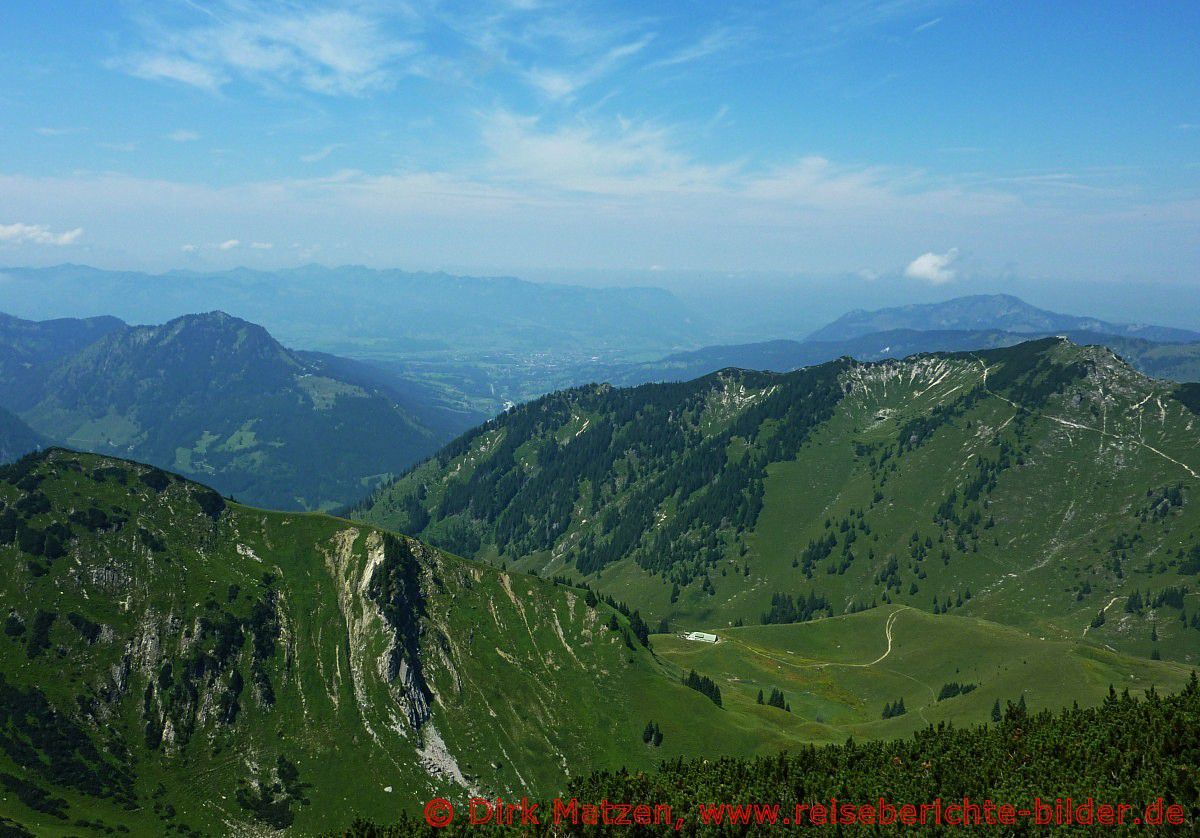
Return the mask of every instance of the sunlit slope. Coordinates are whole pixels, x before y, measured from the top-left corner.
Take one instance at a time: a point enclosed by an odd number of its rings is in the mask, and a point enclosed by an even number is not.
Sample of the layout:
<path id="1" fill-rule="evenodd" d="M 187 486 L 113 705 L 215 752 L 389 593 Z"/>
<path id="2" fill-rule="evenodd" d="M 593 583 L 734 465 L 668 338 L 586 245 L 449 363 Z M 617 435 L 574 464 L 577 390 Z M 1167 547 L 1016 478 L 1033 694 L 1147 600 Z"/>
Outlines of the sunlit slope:
<path id="1" fill-rule="evenodd" d="M 595 578 L 601 588 L 676 626 L 759 622 L 777 595 L 816 597 L 821 615 L 892 603 L 985 618 L 1061 639 L 1082 638 L 1126 652 L 1187 662 L 1200 660 L 1199 511 L 1200 423 L 1196 401 L 1177 386 L 1141 376 L 1106 349 L 1047 339 L 1002 349 L 863 364 L 845 360 L 783 375 L 728 371 L 684 384 L 572 390 L 518 408 L 459 441 L 381 493 L 358 514 L 474 555 L 549 574 Z"/>
<path id="2" fill-rule="evenodd" d="M 1089 635 L 1127 651 L 1148 656 L 1156 645 L 1165 656 L 1195 662 L 1200 635 L 1178 619 L 1199 609 L 1195 571 L 1182 573 L 1200 528 L 1193 499 L 1197 484 L 1189 464 L 1200 461 L 1195 415 L 1170 395 L 1172 388 L 1137 375 L 1100 350 L 1063 348 L 1064 354 L 1088 353 L 1097 366 L 1061 393 L 1029 399 L 984 385 L 983 371 L 994 359 L 981 357 L 974 367 L 937 359 L 869 367 L 855 380 L 836 421 L 829 422 L 794 461 L 770 466 L 761 520 L 747 541 L 754 584 L 734 596 L 751 613 L 768 610 L 771 591 L 814 589 L 826 594 L 838 614 L 854 602 L 894 600 L 932 611 L 935 596 L 943 609 L 1006 623 L 1064 638 Z M 802 548 L 832 532 L 839 543 L 806 576 Z M 1182 609 L 1152 603 L 1165 589 L 1186 587 Z M 1126 598 L 1138 590 L 1147 604 L 1140 614 L 1125 613 Z M 1106 604 L 1111 612 L 1099 630 L 1088 626 Z M 845 520 L 857 536 L 846 550 Z"/>
<path id="3" fill-rule="evenodd" d="M 753 753 L 776 742 L 771 730 L 744 729 L 702 695 L 681 685 L 678 672 L 630 637 L 627 620 L 602 603 L 589 607 L 581 591 L 457 559 L 414 541 L 327 516 L 267 512 L 224 502 L 215 492 L 151 468 L 108 458 L 54 450 L 0 472 L 0 579 L 6 622 L 0 641 L 0 814 L 38 834 L 78 834 L 80 819 L 141 833 L 252 831 L 291 824 L 304 833 L 342 825 L 350 812 L 384 817 L 436 794 L 549 794 L 576 774 L 600 767 L 650 767 L 663 757 L 705 752 Z M 641 732 L 654 720 L 665 733 L 660 747 L 643 744 Z"/>

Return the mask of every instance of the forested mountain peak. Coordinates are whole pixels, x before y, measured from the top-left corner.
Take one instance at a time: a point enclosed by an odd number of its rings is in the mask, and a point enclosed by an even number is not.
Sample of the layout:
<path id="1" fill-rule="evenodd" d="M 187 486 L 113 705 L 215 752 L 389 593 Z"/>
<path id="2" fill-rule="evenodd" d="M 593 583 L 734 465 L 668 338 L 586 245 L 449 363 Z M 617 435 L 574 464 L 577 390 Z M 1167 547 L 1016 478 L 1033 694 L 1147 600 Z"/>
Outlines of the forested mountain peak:
<path id="1" fill-rule="evenodd" d="M 375 480 L 400 471 L 478 420 L 476 415 L 447 404 L 426 388 L 350 360 L 287 349 L 262 326 L 220 311 L 178 317 L 160 325 L 121 326 L 80 347 L 41 353 L 34 364 L 7 364 L 0 380 L 0 400 L 40 434 L 73 447 L 132 456 L 210 481 L 224 492 L 280 508 L 332 508 L 360 498 Z M 32 324 L 25 331 L 42 334 L 41 324 Z"/>
<path id="2" fill-rule="evenodd" d="M 181 316 L 160 325 L 133 326 L 109 334 L 90 347 L 76 362 L 82 368 L 100 364 L 110 369 L 127 363 L 134 370 L 147 373 L 158 367 L 164 377 L 194 377 L 196 366 L 214 367 L 211 384 L 218 387 L 225 385 L 227 377 L 247 374 L 274 379 L 301 371 L 303 363 L 272 337 L 263 327 L 218 311 L 206 313 Z"/>

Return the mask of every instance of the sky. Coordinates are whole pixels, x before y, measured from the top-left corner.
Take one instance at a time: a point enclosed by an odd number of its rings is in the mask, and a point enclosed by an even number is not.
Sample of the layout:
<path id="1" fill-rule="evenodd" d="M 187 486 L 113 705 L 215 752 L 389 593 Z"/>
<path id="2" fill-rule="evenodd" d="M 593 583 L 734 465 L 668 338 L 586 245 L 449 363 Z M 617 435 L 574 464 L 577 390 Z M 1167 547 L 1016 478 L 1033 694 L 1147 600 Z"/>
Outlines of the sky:
<path id="1" fill-rule="evenodd" d="M 981 277 L 1200 285 L 1200 3 L 994 3 L 941 0 L 834 0 L 830 2 L 377 2 L 201 0 L 8 0 L 0 15 L 0 265 L 86 264 L 133 269 L 280 267 L 310 262 L 560 276 L 576 271 L 652 278 L 656 272 L 743 272 L 895 278 L 917 287 L 951 289 Z"/>

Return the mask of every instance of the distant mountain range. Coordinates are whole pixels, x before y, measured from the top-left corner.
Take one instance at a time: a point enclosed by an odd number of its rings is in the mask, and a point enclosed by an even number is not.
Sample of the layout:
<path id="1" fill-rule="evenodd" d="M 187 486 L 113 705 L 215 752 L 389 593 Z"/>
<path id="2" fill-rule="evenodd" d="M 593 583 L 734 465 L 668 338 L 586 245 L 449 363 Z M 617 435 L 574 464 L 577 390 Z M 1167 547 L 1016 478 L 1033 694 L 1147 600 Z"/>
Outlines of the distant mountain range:
<path id="1" fill-rule="evenodd" d="M 729 367 L 784 372 L 844 357 L 867 361 L 904 357 L 921 352 L 970 351 L 1010 346 L 1034 338 L 1062 335 L 1077 343 L 1102 345 L 1111 349 L 1140 371 L 1150 376 L 1183 382 L 1200 380 L 1200 341 L 1189 343 L 1158 343 L 1147 340 L 1086 331 L 1067 331 L 1025 334 L 999 330 L 935 330 L 895 329 L 839 340 L 779 340 L 737 345 L 715 346 L 669 355 L 657 361 L 623 365 L 610 369 L 604 378 L 612 383 L 625 386 L 657 381 L 684 381 Z"/>
<path id="2" fill-rule="evenodd" d="M 1014 296 L 998 294 L 965 296 L 938 303 L 909 305 L 869 311 L 853 310 L 808 336 L 811 341 L 841 341 L 876 333 L 901 329 L 970 331 L 995 330 L 1027 335 L 1068 332 L 1088 332 L 1160 342 L 1200 342 L 1200 332 L 1163 326 L 1118 324 L 1092 318 L 1051 312 L 1033 306 Z"/>
<path id="3" fill-rule="evenodd" d="M 161 322 L 183 314 L 217 308 L 265 326 L 288 344 L 361 357 L 392 357 L 422 353 L 458 357 L 465 353 L 509 358 L 515 354 L 553 353 L 581 357 L 597 354 L 619 357 L 699 346 L 705 342 L 682 303 L 668 291 L 655 288 L 598 288 L 531 282 L 509 277 L 483 278 L 348 266 L 329 268 L 315 265 L 271 272 L 240 269 L 214 273 L 175 271 L 159 275 L 122 271 L 106 271 L 79 265 L 62 265 L 53 268 L 0 268 L 6 308 L 27 318 L 115 315 L 131 322 Z"/>
<path id="4" fill-rule="evenodd" d="M 402 470 L 484 417 L 444 404 L 433 391 L 352 360 L 285 348 L 260 326 L 220 312 L 180 317 L 160 326 L 127 326 L 114 318 L 39 323 L 6 316 L 0 320 L 0 403 L 43 437 L 78 449 L 115 453 L 205 479 L 221 491 L 277 508 L 328 508 L 349 502 L 367 492 L 372 481 Z M 27 438 L 12 449 L 30 446 Z"/>
<path id="5" fill-rule="evenodd" d="M 1128 325 L 1042 310 L 1009 295 L 980 295 L 957 298 L 940 303 L 850 312 L 802 340 L 773 340 L 746 344 L 718 345 L 670 354 L 656 361 L 620 364 L 597 371 L 596 377 L 622 386 L 658 381 L 686 381 L 727 367 L 784 372 L 844 357 L 867 361 L 904 357 L 921 352 L 970 351 L 1004 347 L 1039 337 L 1064 336 L 1077 343 L 1107 346 L 1144 374 L 1177 381 L 1200 381 L 1200 332 L 1152 325 Z"/>

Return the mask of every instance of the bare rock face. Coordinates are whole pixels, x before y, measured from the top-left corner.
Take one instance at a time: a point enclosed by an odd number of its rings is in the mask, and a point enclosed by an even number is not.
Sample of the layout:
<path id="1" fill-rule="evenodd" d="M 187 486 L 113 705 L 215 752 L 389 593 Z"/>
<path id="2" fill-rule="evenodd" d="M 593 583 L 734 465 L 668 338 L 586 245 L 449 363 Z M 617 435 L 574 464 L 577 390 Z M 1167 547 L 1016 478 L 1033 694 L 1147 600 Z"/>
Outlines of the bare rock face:
<path id="1" fill-rule="evenodd" d="M 383 558 L 373 564 L 372 574 L 367 583 L 366 593 L 375 604 L 390 633 L 390 645 L 383 659 L 386 680 L 397 688 L 397 697 L 405 711 L 409 724 L 413 730 L 419 730 L 429 717 L 431 692 L 424 675 L 420 654 L 422 619 L 425 615 L 425 600 L 422 584 L 425 573 L 421 561 L 408 540 L 385 533 L 378 535 Z"/>

